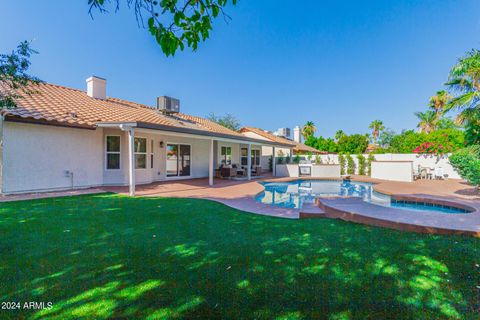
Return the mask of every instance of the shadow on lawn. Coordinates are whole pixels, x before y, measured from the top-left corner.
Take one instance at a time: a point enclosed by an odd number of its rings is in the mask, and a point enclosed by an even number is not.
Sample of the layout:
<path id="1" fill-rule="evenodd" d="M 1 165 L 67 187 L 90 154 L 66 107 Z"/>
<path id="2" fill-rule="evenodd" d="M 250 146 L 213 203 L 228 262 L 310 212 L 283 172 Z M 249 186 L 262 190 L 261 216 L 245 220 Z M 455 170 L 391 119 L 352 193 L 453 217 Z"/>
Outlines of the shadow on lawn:
<path id="1" fill-rule="evenodd" d="M 5 205 L 0 210 L 0 231 L 5 235 L 0 241 L 3 261 L 0 266 L 0 301 L 52 301 L 55 307 L 50 310 L 25 310 L 7 313 L 2 309 L 2 316 L 63 319 L 139 317 L 153 319 L 186 318 L 334 319 L 429 318 L 475 318 L 480 308 L 479 295 L 480 269 L 475 267 L 480 257 L 479 239 L 412 234 L 328 220 L 288 220 L 242 213 L 217 203 L 203 200 L 181 199 L 131 198 L 110 194 L 18 202 Z"/>

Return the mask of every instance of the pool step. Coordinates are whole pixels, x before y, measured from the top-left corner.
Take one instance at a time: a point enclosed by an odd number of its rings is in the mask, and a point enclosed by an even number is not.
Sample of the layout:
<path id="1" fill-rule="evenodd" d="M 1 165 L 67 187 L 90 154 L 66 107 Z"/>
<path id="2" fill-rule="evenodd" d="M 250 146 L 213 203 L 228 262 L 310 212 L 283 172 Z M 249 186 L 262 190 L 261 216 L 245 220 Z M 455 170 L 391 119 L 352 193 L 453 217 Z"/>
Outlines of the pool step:
<path id="1" fill-rule="evenodd" d="M 304 203 L 300 211 L 300 218 L 320 217 L 324 216 L 325 212 L 320 208 L 318 204 L 314 203 Z"/>

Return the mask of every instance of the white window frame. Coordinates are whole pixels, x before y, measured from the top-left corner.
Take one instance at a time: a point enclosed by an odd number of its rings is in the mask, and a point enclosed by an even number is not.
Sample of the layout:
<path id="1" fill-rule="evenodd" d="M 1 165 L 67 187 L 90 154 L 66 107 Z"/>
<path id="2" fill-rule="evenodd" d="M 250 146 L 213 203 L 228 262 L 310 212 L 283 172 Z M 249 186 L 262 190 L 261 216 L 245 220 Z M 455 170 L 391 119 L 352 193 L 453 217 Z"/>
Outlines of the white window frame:
<path id="1" fill-rule="evenodd" d="M 134 149 L 134 164 L 135 170 L 146 170 L 148 167 L 148 139 L 145 137 L 141 136 L 137 136 L 133 138 L 136 139 L 144 139 L 145 141 L 145 152 L 136 152 Z M 137 168 L 136 154 L 137 155 L 145 155 L 145 168 Z"/>
<path id="2" fill-rule="evenodd" d="M 118 171 L 122 169 L 122 161 L 121 156 L 122 144 L 122 140 L 121 135 L 118 135 L 109 134 L 105 135 L 105 170 L 110 171 Z M 107 142 L 108 144 L 108 137 L 118 137 L 120 141 L 119 144 L 120 150 L 117 152 L 108 151 L 107 149 L 108 147 Z M 112 169 L 108 168 L 108 154 L 119 154 L 119 168 L 117 169 Z"/>
<path id="3" fill-rule="evenodd" d="M 164 169 L 165 175 L 164 175 L 166 180 L 176 180 L 187 179 L 191 179 L 193 175 L 193 154 L 194 152 L 193 145 L 189 143 L 175 142 L 168 142 L 168 141 L 164 143 L 165 153 L 165 158 L 164 164 L 165 162 L 165 167 Z M 175 145 L 179 146 L 182 145 L 189 146 L 190 148 L 190 175 L 186 176 L 178 176 L 180 175 L 174 176 L 168 176 L 167 173 L 167 147 L 170 143 L 170 145 Z"/>

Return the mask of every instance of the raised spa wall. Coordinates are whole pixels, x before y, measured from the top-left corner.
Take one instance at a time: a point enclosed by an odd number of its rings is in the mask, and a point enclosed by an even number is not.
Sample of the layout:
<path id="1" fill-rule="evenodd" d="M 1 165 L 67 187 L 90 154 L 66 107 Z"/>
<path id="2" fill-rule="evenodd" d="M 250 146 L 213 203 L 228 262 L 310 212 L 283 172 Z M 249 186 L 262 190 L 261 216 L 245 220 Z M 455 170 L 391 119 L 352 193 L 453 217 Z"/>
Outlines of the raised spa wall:
<path id="1" fill-rule="evenodd" d="M 312 165 L 311 173 L 311 177 L 318 178 L 336 178 L 340 177 L 340 165 L 336 164 L 321 164 L 319 165 Z M 276 164 L 276 177 L 299 177 L 299 164 Z"/>

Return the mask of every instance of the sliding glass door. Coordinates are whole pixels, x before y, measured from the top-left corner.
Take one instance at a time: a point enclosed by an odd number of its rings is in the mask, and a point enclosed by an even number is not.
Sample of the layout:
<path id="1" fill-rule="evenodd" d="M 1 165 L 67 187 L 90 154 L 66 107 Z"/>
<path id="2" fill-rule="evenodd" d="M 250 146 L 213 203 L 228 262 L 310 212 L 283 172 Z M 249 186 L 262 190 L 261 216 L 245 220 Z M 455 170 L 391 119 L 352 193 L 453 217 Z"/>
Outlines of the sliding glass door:
<path id="1" fill-rule="evenodd" d="M 167 144 L 167 148 L 166 163 L 166 173 L 167 177 L 184 176 L 191 176 L 191 145 L 175 144 Z"/>

